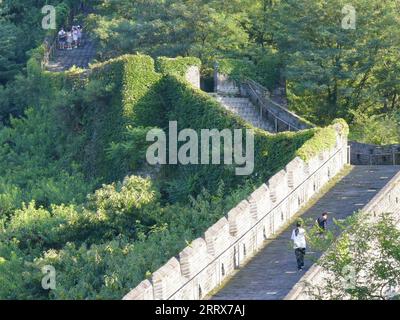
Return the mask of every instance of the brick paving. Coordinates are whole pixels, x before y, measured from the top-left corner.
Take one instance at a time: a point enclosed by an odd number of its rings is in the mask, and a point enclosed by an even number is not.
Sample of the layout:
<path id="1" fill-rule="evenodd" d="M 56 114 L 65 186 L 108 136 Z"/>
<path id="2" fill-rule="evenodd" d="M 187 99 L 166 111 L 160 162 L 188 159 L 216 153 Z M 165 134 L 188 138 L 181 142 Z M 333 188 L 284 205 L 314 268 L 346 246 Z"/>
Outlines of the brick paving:
<path id="1" fill-rule="evenodd" d="M 294 225 L 291 225 L 274 240 L 273 240 L 263 249 L 218 292 L 211 298 L 217 300 L 239 300 L 244 299 L 255 300 L 278 300 L 283 299 L 311 266 L 313 259 L 320 257 L 320 253 L 306 253 L 305 271 L 297 272 L 296 262 L 290 239 Z M 307 217 L 314 220 L 324 211 L 330 212 L 330 222 L 332 218 L 343 219 L 360 209 L 369 202 L 390 179 L 400 170 L 400 166 L 356 166 L 353 170 L 303 214 L 302 218 L 307 221 Z"/>
<path id="2" fill-rule="evenodd" d="M 94 42 L 88 36 L 84 34 L 83 37 L 83 45 L 78 48 L 70 50 L 61 50 L 57 49 L 51 60 L 46 67 L 46 70 L 53 72 L 61 72 L 69 69 L 73 66 L 86 69 L 91 61 L 96 55 L 96 50 Z"/>

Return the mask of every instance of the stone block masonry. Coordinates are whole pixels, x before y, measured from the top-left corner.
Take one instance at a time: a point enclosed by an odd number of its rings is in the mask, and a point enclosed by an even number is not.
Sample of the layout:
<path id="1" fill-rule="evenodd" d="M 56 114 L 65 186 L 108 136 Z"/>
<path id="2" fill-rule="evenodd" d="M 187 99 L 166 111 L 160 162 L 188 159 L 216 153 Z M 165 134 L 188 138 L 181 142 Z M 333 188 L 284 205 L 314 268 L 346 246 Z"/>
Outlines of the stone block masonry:
<path id="1" fill-rule="evenodd" d="M 351 141 L 349 142 L 350 148 L 350 153 L 351 163 L 355 165 L 400 165 L 400 145 L 388 145 L 382 146 Z"/>
<path id="2" fill-rule="evenodd" d="M 336 145 L 330 150 L 325 151 L 309 161 L 305 162 L 299 158 L 295 158 L 287 166 L 240 203 L 206 231 L 203 237 L 195 240 L 176 257 L 171 258 L 164 266 L 154 272 L 150 280 L 144 280 L 122 299 L 127 300 L 141 300 L 145 299 L 178 300 L 182 299 L 197 300 L 205 297 L 231 275 L 265 245 L 267 239 L 274 238 L 278 232 L 322 187 L 342 169 L 347 162 L 347 137 L 343 135 L 341 126 L 337 124 L 337 138 Z"/>

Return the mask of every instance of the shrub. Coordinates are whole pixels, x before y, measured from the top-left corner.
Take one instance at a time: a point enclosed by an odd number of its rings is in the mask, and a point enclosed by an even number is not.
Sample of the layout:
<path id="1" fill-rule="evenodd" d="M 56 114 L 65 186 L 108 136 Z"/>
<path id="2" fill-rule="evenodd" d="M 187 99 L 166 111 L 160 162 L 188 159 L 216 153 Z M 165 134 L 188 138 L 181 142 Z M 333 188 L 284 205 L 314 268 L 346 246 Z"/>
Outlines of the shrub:
<path id="1" fill-rule="evenodd" d="M 218 70 L 221 74 L 228 75 L 232 79 L 237 81 L 241 81 L 247 78 L 251 78 L 257 74 L 257 70 L 253 62 L 248 60 L 234 59 L 222 59 L 218 61 Z"/>
<path id="2" fill-rule="evenodd" d="M 161 73 L 165 75 L 185 76 L 186 73 L 189 67 L 194 66 L 201 67 L 201 63 L 200 59 L 193 57 L 180 57 L 172 58 L 164 57 L 160 57 L 156 59 L 156 70 Z"/>

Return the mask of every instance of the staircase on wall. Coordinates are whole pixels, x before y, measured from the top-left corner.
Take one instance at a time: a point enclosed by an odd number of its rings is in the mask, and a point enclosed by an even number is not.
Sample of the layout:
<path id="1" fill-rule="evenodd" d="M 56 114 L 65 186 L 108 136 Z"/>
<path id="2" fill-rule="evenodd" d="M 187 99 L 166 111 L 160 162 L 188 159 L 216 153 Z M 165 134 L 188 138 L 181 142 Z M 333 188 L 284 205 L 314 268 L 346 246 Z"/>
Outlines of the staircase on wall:
<path id="1" fill-rule="evenodd" d="M 216 69 L 214 77 L 215 93 L 211 94 L 219 101 L 224 108 L 238 115 L 244 120 L 250 123 L 254 126 L 272 133 L 276 133 L 284 131 L 296 131 L 313 127 L 313 125 L 287 109 L 287 102 L 282 91 L 278 87 L 273 93 L 255 81 L 250 79 L 245 79 L 240 82 L 230 80 L 227 76 L 220 74 Z M 355 141 L 349 141 L 350 164 L 355 165 L 400 165 L 400 144 L 382 146 L 357 142 Z"/>
<path id="2" fill-rule="evenodd" d="M 310 128 L 314 126 L 307 122 L 289 110 L 284 106 L 279 103 L 284 101 L 281 95 L 273 94 L 267 89 L 255 81 L 250 79 L 244 79 L 239 82 L 231 80 L 226 76 L 219 74 L 217 70 L 215 73 L 215 93 L 211 94 L 226 109 L 238 115 L 244 120 L 259 128 L 267 131 L 271 133 L 276 133 L 286 131 L 296 131 Z"/>
<path id="3" fill-rule="evenodd" d="M 240 117 L 247 122 L 251 123 L 252 125 L 256 127 L 272 133 L 274 132 L 273 126 L 269 123 L 261 118 L 256 108 L 253 104 L 248 97 L 239 97 L 220 94 L 214 96 L 218 102 L 220 102 L 222 106 L 228 110 L 236 114 Z"/>
<path id="4" fill-rule="evenodd" d="M 283 299 L 290 290 L 299 280 L 303 274 L 296 271 L 294 254 L 290 247 L 290 233 L 293 226 L 288 226 L 285 231 L 271 241 L 246 267 L 238 272 L 225 287 L 215 294 L 213 299 Z M 280 101 L 273 101 L 274 97 L 269 98 L 266 89 L 254 82 L 243 82 L 238 86 L 227 79 L 221 79 L 220 86 L 212 96 L 227 110 L 237 115 L 247 122 L 258 128 L 273 133 L 285 131 L 295 131 L 310 128 L 310 125 L 284 107 L 280 105 Z M 331 218 L 343 219 L 362 207 L 400 170 L 393 166 L 356 166 L 353 171 L 334 187 L 316 203 L 304 213 L 303 217 L 314 219 L 325 211 L 331 212 Z M 89 39 L 82 48 L 68 51 L 58 51 L 46 68 L 50 71 L 57 72 L 66 70 L 75 65 L 79 67 L 86 68 L 96 52 L 93 44 Z M 151 175 L 145 169 L 140 175 Z M 305 270 L 312 266 L 309 260 Z"/>

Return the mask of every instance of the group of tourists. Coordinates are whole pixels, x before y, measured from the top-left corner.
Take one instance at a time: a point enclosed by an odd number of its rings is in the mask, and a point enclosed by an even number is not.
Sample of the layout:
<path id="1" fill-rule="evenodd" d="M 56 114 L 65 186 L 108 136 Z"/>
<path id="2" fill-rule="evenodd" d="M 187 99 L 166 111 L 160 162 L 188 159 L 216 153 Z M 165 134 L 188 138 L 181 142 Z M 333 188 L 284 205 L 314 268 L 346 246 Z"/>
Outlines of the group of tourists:
<path id="1" fill-rule="evenodd" d="M 63 27 L 58 33 L 58 45 L 60 50 L 71 50 L 80 46 L 81 46 L 82 42 L 82 27 L 79 25 L 75 25 L 77 26 L 72 26 L 71 30 L 67 31 L 65 31 Z"/>
<path id="2" fill-rule="evenodd" d="M 302 226 L 302 222 L 298 221 L 295 228 L 292 232 L 291 240 L 292 240 L 294 245 L 295 255 L 297 262 L 297 267 L 299 271 L 303 270 L 304 266 L 304 258 L 306 251 L 306 230 Z M 321 237 L 324 237 L 327 229 L 328 217 L 328 213 L 324 212 L 321 216 L 316 219 L 315 224 L 319 232 L 318 232 Z"/>

